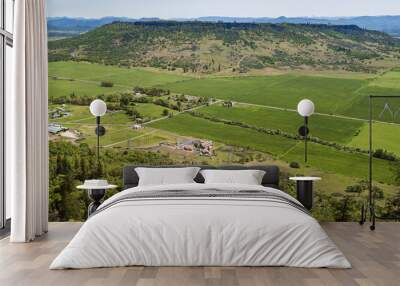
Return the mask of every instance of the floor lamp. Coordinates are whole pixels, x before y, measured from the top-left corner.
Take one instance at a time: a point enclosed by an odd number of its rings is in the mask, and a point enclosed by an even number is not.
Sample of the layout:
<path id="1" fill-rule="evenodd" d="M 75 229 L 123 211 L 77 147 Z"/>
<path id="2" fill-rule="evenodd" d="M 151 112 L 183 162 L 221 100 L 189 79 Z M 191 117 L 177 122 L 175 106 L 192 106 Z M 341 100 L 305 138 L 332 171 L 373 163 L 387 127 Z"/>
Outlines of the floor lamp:
<path id="1" fill-rule="evenodd" d="M 366 222 L 368 209 L 369 211 L 369 219 L 371 223 L 370 230 L 375 230 L 376 226 L 376 219 L 391 220 L 400 220 L 400 217 L 382 217 L 377 215 L 375 205 L 376 207 L 376 200 L 375 202 L 376 192 L 373 187 L 373 125 L 373 114 L 374 100 L 385 99 L 385 100 L 392 99 L 400 99 L 400 96 L 379 96 L 369 95 L 369 120 L 368 118 L 369 125 L 369 161 L 368 190 L 369 192 L 367 204 L 362 204 L 361 211 L 361 219 L 359 223 L 362 225 Z M 389 105 L 385 102 L 384 111 L 390 109 Z"/>
<path id="2" fill-rule="evenodd" d="M 100 169 L 100 136 L 106 135 L 105 134 L 106 130 L 105 130 L 104 126 L 100 125 L 101 121 L 100 118 L 106 114 L 107 110 L 107 106 L 105 102 L 99 99 L 95 99 L 90 105 L 90 111 L 96 118 L 96 125 L 95 133 L 97 136 L 97 142 L 96 149 L 97 153 L 96 155 L 98 172 Z"/>
<path id="3" fill-rule="evenodd" d="M 314 104 L 311 100 L 305 99 L 303 99 L 298 103 L 297 110 L 299 114 L 303 117 L 304 117 L 304 125 L 300 127 L 298 131 L 300 135 L 304 138 L 304 161 L 307 162 L 307 138 L 309 133 L 308 122 L 308 117 L 310 117 L 314 112 L 315 108 Z"/>

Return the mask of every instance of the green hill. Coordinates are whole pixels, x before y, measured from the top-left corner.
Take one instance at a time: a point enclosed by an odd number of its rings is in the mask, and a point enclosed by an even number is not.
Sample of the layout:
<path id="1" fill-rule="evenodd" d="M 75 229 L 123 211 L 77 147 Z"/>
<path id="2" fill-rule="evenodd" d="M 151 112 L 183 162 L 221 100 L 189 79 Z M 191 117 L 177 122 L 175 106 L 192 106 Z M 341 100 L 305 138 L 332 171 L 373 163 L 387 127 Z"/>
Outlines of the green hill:
<path id="1" fill-rule="evenodd" d="M 373 72 L 392 67 L 400 62 L 400 40 L 381 32 L 371 31 L 354 26 L 309 25 L 305 24 L 267 24 L 184 22 L 158 21 L 133 23 L 119 22 L 108 24 L 76 37 L 49 42 L 49 61 L 67 60 L 84 61 L 132 67 L 142 66 L 196 73 L 245 73 L 256 70 L 284 69 L 339 70 Z"/>

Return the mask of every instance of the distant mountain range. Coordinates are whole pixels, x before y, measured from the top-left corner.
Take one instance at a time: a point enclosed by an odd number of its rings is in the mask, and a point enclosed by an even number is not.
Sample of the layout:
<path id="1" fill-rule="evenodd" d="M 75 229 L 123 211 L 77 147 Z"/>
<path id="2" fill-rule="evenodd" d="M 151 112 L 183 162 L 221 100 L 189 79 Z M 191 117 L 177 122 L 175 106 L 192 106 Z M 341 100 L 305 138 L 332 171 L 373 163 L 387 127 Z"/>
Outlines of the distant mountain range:
<path id="1" fill-rule="evenodd" d="M 81 18 L 57 17 L 50 17 L 47 19 L 48 31 L 50 37 L 68 37 L 80 34 L 86 32 L 90 31 L 101 26 L 115 22 L 131 22 L 154 21 L 159 21 L 159 18 L 147 18 L 135 19 L 123 17 L 106 17 L 97 19 Z"/>
<path id="2" fill-rule="evenodd" d="M 230 17 L 211 16 L 207 17 L 203 17 L 186 19 L 182 18 L 176 19 L 169 19 L 176 21 L 199 21 L 204 22 L 245 23 L 272 23 L 279 24 L 283 23 L 302 24 L 317 24 L 340 25 L 356 25 L 362 28 L 384 32 L 394 36 L 400 37 L 400 16 L 369 16 L 347 17 L 326 18 L 290 17 L 285 17 L 271 18 L 265 17 L 261 18 L 239 17 Z M 78 34 L 92 30 L 103 25 L 118 21 L 121 22 L 137 22 L 160 21 L 164 19 L 156 18 L 144 18 L 136 19 L 124 17 L 106 17 L 98 19 L 59 17 L 48 17 L 48 26 L 49 36 L 54 37 L 65 37 Z"/>

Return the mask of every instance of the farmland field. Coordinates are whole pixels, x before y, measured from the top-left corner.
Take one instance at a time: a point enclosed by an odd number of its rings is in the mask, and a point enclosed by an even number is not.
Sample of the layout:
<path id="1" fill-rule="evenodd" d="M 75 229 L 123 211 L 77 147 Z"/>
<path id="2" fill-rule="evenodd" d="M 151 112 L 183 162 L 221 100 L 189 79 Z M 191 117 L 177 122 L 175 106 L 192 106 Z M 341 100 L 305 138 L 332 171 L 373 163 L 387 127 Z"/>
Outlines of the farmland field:
<path id="1" fill-rule="evenodd" d="M 56 119 L 50 119 L 50 122 L 61 123 L 65 124 L 66 123 L 72 123 L 91 124 L 95 124 L 95 120 L 93 116 L 90 112 L 88 106 L 84 106 L 68 105 L 66 107 L 66 111 L 70 112 L 71 116 L 64 117 Z M 125 113 L 117 112 L 109 113 L 103 116 L 101 120 L 102 124 L 132 124 L 133 122 Z M 52 109 L 60 106 L 58 105 L 52 105 L 48 109 Z"/>
<path id="2" fill-rule="evenodd" d="M 105 94 L 128 89 L 125 87 L 119 87 L 115 86 L 110 88 L 102 87 L 101 88 L 100 83 L 87 82 L 72 80 L 55 79 L 51 78 L 49 80 L 49 96 L 57 97 L 68 96 L 72 94 L 79 96 L 95 96 L 101 94 Z"/>
<path id="3" fill-rule="evenodd" d="M 201 138 L 207 138 L 230 145 L 241 146 L 268 153 L 275 155 L 277 158 L 286 160 L 288 162 L 294 161 L 301 162 L 303 159 L 303 143 L 301 142 L 275 135 L 269 135 L 246 129 L 234 126 L 230 126 L 220 123 L 211 122 L 207 120 L 193 117 L 189 115 L 180 115 L 170 119 L 156 122 L 151 124 L 152 128 L 157 128 L 180 134 Z M 349 176 L 361 178 L 367 178 L 368 157 L 366 155 L 350 153 L 339 151 L 332 148 L 315 144 L 310 144 L 310 156 L 309 165 L 329 173 L 336 173 Z M 383 160 L 373 160 L 377 170 L 374 178 L 379 181 L 393 182 L 392 174 L 388 171 L 390 164 Z"/>
<path id="4" fill-rule="evenodd" d="M 340 114 L 348 105 L 357 94 L 356 91 L 364 86 L 368 82 L 366 80 L 339 78 L 333 78 L 314 76 L 305 76 L 289 74 L 289 75 L 245 77 L 210 78 L 196 79 L 163 85 L 163 87 L 171 90 L 177 92 L 206 97 L 271 106 L 287 108 L 293 109 L 301 99 L 307 98 L 313 101 L 317 107 L 317 111 L 323 113 L 335 113 Z"/>
<path id="5" fill-rule="evenodd" d="M 152 119 L 159 118 L 163 116 L 163 110 L 165 110 L 167 108 L 152 104 L 138 104 L 137 103 L 136 108 L 140 114 L 142 114 L 144 117 Z M 174 113 L 174 111 L 173 110 L 169 110 L 170 113 Z"/>
<path id="6" fill-rule="evenodd" d="M 125 87 L 132 88 L 137 85 L 144 87 L 149 87 L 157 85 L 189 79 L 189 76 L 183 76 L 171 73 L 162 72 L 153 70 L 149 70 L 137 68 L 122 68 L 114 66 L 108 66 L 97 64 L 81 62 L 80 63 L 72 62 L 55 62 L 49 64 L 49 75 L 50 77 L 54 76 L 64 78 L 74 78 L 82 80 L 97 82 L 106 81 L 112 81 L 115 85 L 119 85 Z"/>
<path id="7" fill-rule="evenodd" d="M 256 133 L 250 130 L 233 126 L 229 126 L 219 123 L 214 123 L 204 119 L 193 117 L 189 115 L 183 114 L 166 120 L 156 122 L 149 125 L 152 127 L 162 129 L 175 133 L 205 139 L 209 139 L 226 143 L 226 144 L 253 148 L 267 153 L 276 154 L 282 154 L 292 148 L 296 143 L 295 141 L 287 139 L 283 139 L 277 136 L 271 136 L 264 134 Z"/>
<path id="8" fill-rule="evenodd" d="M 393 152 L 400 156 L 400 126 L 391 124 L 381 123 L 374 123 L 372 131 L 373 137 L 373 149 L 377 149 L 379 148 Z M 369 125 L 365 124 L 361 129 L 360 134 L 353 139 L 349 145 L 351 146 L 355 146 L 364 148 L 368 148 Z"/>
<path id="9" fill-rule="evenodd" d="M 399 72 L 393 71 L 375 79 L 338 75 L 332 77 L 326 76 L 304 76 L 291 73 L 286 75 L 270 76 L 230 77 L 207 77 L 196 79 L 176 74 L 150 70 L 138 69 L 130 69 L 96 64 L 69 62 L 49 63 L 49 71 L 50 75 L 66 78 L 71 78 L 75 80 L 50 79 L 50 96 L 57 97 L 61 95 L 67 95 L 73 92 L 78 95 L 96 95 L 128 90 L 123 84 L 130 83 L 132 87 L 136 85 L 161 87 L 170 89 L 172 93 L 179 93 L 245 102 L 250 104 L 236 104 L 231 108 L 226 108 L 218 104 L 202 108 L 196 111 L 211 117 L 240 122 L 250 125 L 270 129 L 277 129 L 296 135 L 298 127 L 302 124 L 302 119 L 295 111 L 296 105 L 299 100 L 305 97 L 312 99 L 315 103 L 317 112 L 310 120 L 311 135 L 325 140 L 362 148 L 366 148 L 365 135 L 364 121 L 328 116 L 332 114 L 362 115 L 358 118 L 366 118 L 367 113 L 365 106 L 367 102 L 365 95 L 372 91 L 388 94 L 388 90 L 395 94 L 397 90 L 386 86 L 397 87 L 391 81 Z M 94 120 L 86 107 L 78 106 L 73 106 L 72 116 L 51 121 L 70 124 L 78 120 L 80 124 L 93 124 Z M 140 103 L 135 105 L 135 109 L 148 120 L 160 118 L 165 108 L 151 103 Z M 118 124 L 127 125 L 135 123 L 128 116 L 119 112 L 107 114 L 102 121 L 105 124 Z M 389 151 L 397 152 L 396 143 L 392 143 L 392 136 L 384 134 L 392 132 L 387 128 L 379 129 L 381 139 L 376 142 Z M 110 76 L 114 77 L 112 88 L 100 87 L 99 82 L 103 80 L 110 80 Z M 265 145 L 262 150 L 268 153 L 280 153 L 269 145 Z M 194 132 L 199 138 L 203 134 L 211 135 L 201 129 Z M 130 136 L 115 135 L 115 140 Z M 375 104 L 377 109 L 382 107 L 382 101 Z M 199 119 L 187 116 L 188 122 Z M 391 104 L 400 106 L 400 100 Z M 384 117 L 380 120 L 387 121 L 391 118 Z M 283 109 L 267 108 L 269 106 L 278 107 Z M 177 133 L 186 133 L 179 129 Z M 259 145 L 265 144 L 260 140 Z M 170 109 L 168 113 L 175 113 Z M 327 115 L 318 115 L 323 112 Z M 215 135 L 220 132 L 216 130 Z M 292 145 L 291 141 L 288 146 Z"/>
<path id="10" fill-rule="evenodd" d="M 351 103 L 344 110 L 342 114 L 362 118 L 368 118 L 368 110 L 369 104 L 368 97 L 369 95 L 378 96 L 400 96 L 400 88 L 395 79 L 400 78 L 400 71 L 396 70 L 375 78 L 374 80 L 369 80 L 367 85 L 357 91 L 360 96 L 353 98 Z M 373 112 L 373 119 L 381 121 L 395 122 L 400 123 L 400 117 L 394 118 L 387 113 L 382 116 L 384 117 L 379 116 L 386 102 L 390 105 L 393 112 L 399 111 L 400 105 L 400 99 L 376 99 L 372 102 Z"/>
<path id="11" fill-rule="evenodd" d="M 371 86 L 375 86 L 379 87 L 395 89 L 400 89 L 400 73 L 397 69 L 397 71 L 393 70 L 395 71 L 390 71 L 385 73 L 380 77 L 375 80 L 371 83 Z"/>
<path id="12" fill-rule="evenodd" d="M 226 108 L 219 105 L 214 105 L 197 111 L 208 116 L 229 120 L 242 122 L 250 125 L 273 129 L 279 129 L 288 133 L 297 134 L 298 129 L 303 123 L 303 119 L 294 111 L 289 111 L 273 109 L 258 106 L 254 106 L 243 104 L 236 104 L 231 108 Z M 330 117 L 317 114 L 313 116 L 309 123 L 309 126 L 311 131 L 310 135 L 326 140 L 341 143 L 347 143 L 351 141 L 358 129 L 362 127 L 363 122 L 354 120 Z"/>

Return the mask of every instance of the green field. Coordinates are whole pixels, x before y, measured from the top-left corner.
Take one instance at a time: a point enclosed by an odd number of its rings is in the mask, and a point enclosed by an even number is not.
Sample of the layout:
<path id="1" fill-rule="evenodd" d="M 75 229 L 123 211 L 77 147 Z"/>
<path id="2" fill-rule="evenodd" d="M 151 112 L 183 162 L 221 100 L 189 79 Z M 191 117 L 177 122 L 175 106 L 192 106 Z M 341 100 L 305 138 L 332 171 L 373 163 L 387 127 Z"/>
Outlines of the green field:
<path id="1" fill-rule="evenodd" d="M 400 125 L 396 125 L 384 123 L 374 123 L 372 128 L 373 140 L 373 149 L 383 149 L 396 154 L 400 156 Z M 358 136 L 354 137 L 354 139 L 350 142 L 349 146 L 360 147 L 368 149 L 369 131 L 369 125 L 365 124 L 361 130 Z"/>
<path id="2" fill-rule="evenodd" d="M 344 175 L 345 176 L 354 177 L 367 180 L 368 176 L 368 161 L 369 159 L 367 155 L 361 154 L 343 152 L 326 146 L 310 143 L 308 149 L 308 164 L 313 167 L 328 173 Z M 395 178 L 391 168 L 391 163 L 387 161 L 378 159 L 373 159 L 374 175 L 373 179 L 377 181 L 391 184 L 395 184 Z M 289 162 L 294 161 L 300 162 L 304 161 L 304 149 L 303 144 L 299 144 L 282 158 Z"/>
<path id="3" fill-rule="evenodd" d="M 85 119 L 92 118 L 93 120 L 93 115 L 91 114 L 88 106 L 67 105 L 65 105 L 65 111 L 69 112 L 72 114 L 70 116 L 54 119 L 49 119 L 50 122 L 64 123 L 65 122 L 77 121 Z M 60 105 L 49 105 L 49 111 L 50 111 L 62 106 Z"/>
<path id="4" fill-rule="evenodd" d="M 145 117 L 150 119 L 154 119 L 159 118 L 163 116 L 162 114 L 163 110 L 167 109 L 170 113 L 174 113 L 175 111 L 172 110 L 158 105 L 152 104 L 136 104 L 135 109 L 141 114 Z"/>
<path id="5" fill-rule="evenodd" d="M 66 110 L 72 114 L 71 116 L 64 117 L 56 119 L 51 119 L 49 121 L 63 124 L 68 123 L 76 123 L 94 125 L 96 122 L 94 116 L 89 112 L 89 107 L 85 106 L 70 105 L 66 105 Z M 120 112 L 109 112 L 101 118 L 101 124 L 113 124 L 126 125 L 133 124 L 133 121 L 129 117 L 129 116 L 124 113 Z M 56 107 L 56 105 L 50 107 L 51 109 Z"/>
<path id="6" fill-rule="evenodd" d="M 175 133 L 205 139 L 209 139 L 225 143 L 229 145 L 253 148 L 257 150 L 272 154 L 282 154 L 286 152 L 296 144 L 296 141 L 282 138 L 278 136 L 271 136 L 260 133 L 256 133 L 251 130 L 234 126 L 229 126 L 224 124 L 211 122 L 201 118 L 196 118 L 186 114 L 182 114 L 172 118 L 155 122 L 150 125 L 151 127 L 169 131 Z"/>
<path id="7" fill-rule="evenodd" d="M 371 86 L 375 86 L 379 87 L 395 89 L 400 89 L 400 72 L 398 71 L 390 71 L 383 74 L 383 75 L 379 77 L 371 83 Z"/>
<path id="8" fill-rule="evenodd" d="M 315 103 L 317 112 L 326 113 L 339 113 L 345 109 L 355 96 L 359 95 L 355 92 L 368 82 L 366 80 L 312 76 L 305 76 L 289 74 L 287 75 L 269 76 L 247 77 L 209 78 L 191 80 L 163 85 L 164 88 L 167 88 L 174 92 L 178 92 L 187 94 L 234 101 L 271 106 L 295 109 L 298 103 L 302 99 L 307 98 L 311 100 Z"/>
<path id="9" fill-rule="evenodd" d="M 116 86 L 110 87 L 112 88 L 101 87 L 99 83 L 93 82 L 85 82 L 77 80 L 72 81 L 68 80 L 57 79 L 49 78 L 49 96 L 54 98 L 59 97 L 66 97 L 74 93 L 77 96 L 97 96 L 101 94 L 106 94 L 118 91 L 126 90 L 126 87 Z"/>
<path id="10" fill-rule="evenodd" d="M 367 80 L 368 84 L 358 90 L 359 97 L 354 97 L 342 114 L 360 118 L 368 118 L 369 102 L 368 97 L 369 95 L 378 96 L 400 96 L 400 88 L 399 84 L 400 80 L 400 70 L 397 70 L 386 73 L 381 76 L 377 76 L 374 80 Z M 385 99 L 375 99 L 372 101 L 373 119 L 382 121 L 395 122 L 400 123 L 400 117 L 394 119 L 393 117 L 386 115 L 382 117 L 378 117 L 383 108 L 385 103 L 389 103 L 394 112 L 400 108 L 400 99 Z"/>
<path id="11" fill-rule="evenodd" d="M 294 161 L 301 162 L 304 160 L 303 155 L 304 149 L 302 142 L 278 136 L 273 136 L 247 129 L 213 122 L 200 118 L 196 118 L 186 114 L 182 114 L 173 118 L 152 123 L 151 127 L 157 128 L 171 132 L 199 138 L 206 138 L 230 145 L 247 147 L 251 149 L 271 154 L 288 162 Z M 308 164 L 313 167 L 329 173 L 336 173 L 352 177 L 367 178 L 368 157 L 364 155 L 339 151 L 333 148 L 311 143 L 309 147 L 309 153 L 310 159 Z M 375 177 L 376 181 L 390 182 L 394 181 L 393 175 L 390 171 L 390 164 L 386 161 L 377 159 L 373 161 L 376 168 Z"/>
<path id="12" fill-rule="evenodd" d="M 65 78 L 71 78 L 95 82 L 110 81 L 125 88 L 132 88 L 136 86 L 149 87 L 183 80 L 191 78 L 187 76 L 183 76 L 171 73 L 162 72 L 137 68 L 122 68 L 114 66 L 109 66 L 97 64 L 81 62 L 49 62 L 49 76 L 51 77 L 55 76 Z"/>
<path id="13" fill-rule="evenodd" d="M 293 134 L 297 134 L 299 127 L 304 124 L 302 117 L 299 116 L 297 112 L 280 110 L 256 106 L 251 106 L 244 104 L 236 104 L 231 108 L 227 108 L 220 105 L 215 105 L 197 110 L 199 112 L 209 116 L 234 121 L 242 122 L 250 125 L 272 129 L 278 129 Z M 341 143 L 349 143 L 353 138 L 357 130 L 363 126 L 363 121 L 352 120 L 325 116 L 316 114 L 311 117 L 309 121 L 310 135 L 329 141 Z"/>
<path id="14" fill-rule="evenodd" d="M 302 99 L 307 98 L 312 100 L 315 104 L 316 108 L 316 112 L 320 113 L 344 115 L 364 119 L 368 118 L 368 95 L 385 96 L 389 96 L 400 95 L 400 89 L 399 84 L 400 80 L 400 71 L 391 71 L 374 79 L 346 77 L 346 74 L 341 77 L 335 76 L 331 77 L 327 76 L 305 76 L 290 74 L 274 76 L 242 77 L 230 77 L 208 78 L 196 79 L 163 85 L 163 87 L 170 89 L 171 91 L 200 96 L 269 106 L 280 107 L 290 109 L 296 109 L 297 103 Z M 382 110 L 382 102 L 376 101 L 373 105 L 376 110 Z M 400 99 L 393 104 L 400 108 Z M 374 119 L 378 119 L 375 114 Z"/>
<path id="15" fill-rule="evenodd" d="M 138 131 L 128 127 L 123 127 L 107 126 L 106 129 L 106 135 L 102 137 L 101 138 L 101 143 L 100 141 L 101 146 L 107 146 L 109 145 L 127 141 L 127 140 L 144 134 L 146 132 L 143 130 Z M 89 134 L 84 138 L 83 142 L 94 146 L 96 143 L 96 137 L 94 133 L 94 128 L 92 127 L 93 128 L 88 128 Z"/>

